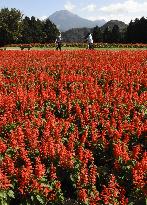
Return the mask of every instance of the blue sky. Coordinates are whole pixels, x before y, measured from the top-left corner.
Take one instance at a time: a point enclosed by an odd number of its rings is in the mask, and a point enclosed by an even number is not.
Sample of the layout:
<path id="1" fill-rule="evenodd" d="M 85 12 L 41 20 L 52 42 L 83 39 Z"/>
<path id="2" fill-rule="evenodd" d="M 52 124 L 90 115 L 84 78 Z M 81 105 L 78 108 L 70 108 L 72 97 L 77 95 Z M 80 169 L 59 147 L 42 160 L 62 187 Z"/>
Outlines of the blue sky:
<path id="1" fill-rule="evenodd" d="M 70 11 L 82 17 L 92 20 L 100 19 L 104 19 L 107 21 L 113 19 L 121 20 L 127 23 L 129 23 L 131 19 L 139 18 L 143 16 L 147 18 L 147 0 L 40 0 L 6 0 L 0 0 L 0 8 L 8 7 L 9 8 L 16 8 L 20 10 L 24 15 L 29 16 L 29 17 L 34 16 L 38 18 L 43 19 L 47 17 L 56 11 L 62 10 L 65 9 Z"/>

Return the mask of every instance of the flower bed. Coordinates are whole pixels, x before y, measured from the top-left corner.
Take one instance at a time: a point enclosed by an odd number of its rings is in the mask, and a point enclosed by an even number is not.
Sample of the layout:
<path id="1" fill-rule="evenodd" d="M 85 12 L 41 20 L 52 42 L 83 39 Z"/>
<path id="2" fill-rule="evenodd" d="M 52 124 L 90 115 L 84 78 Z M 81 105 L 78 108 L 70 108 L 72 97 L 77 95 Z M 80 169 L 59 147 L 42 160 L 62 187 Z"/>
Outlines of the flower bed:
<path id="1" fill-rule="evenodd" d="M 108 205 L 112 204 L 119 205 L 126 205 L 130 203 L 145 203 L 145 171 L 147 167 L 147 156 L 145 150 L 145 137 L 147 129 L 146 117 L 147 113 L 145 99 L 147 99 L 146 86 L 147 81 L 146 79 L 147 51 L 79 51 L 0 51 L 0 163 L 0 204 L 64 204 L 65 200 L 69 199 L 82 204 L 89 205 Z"/>

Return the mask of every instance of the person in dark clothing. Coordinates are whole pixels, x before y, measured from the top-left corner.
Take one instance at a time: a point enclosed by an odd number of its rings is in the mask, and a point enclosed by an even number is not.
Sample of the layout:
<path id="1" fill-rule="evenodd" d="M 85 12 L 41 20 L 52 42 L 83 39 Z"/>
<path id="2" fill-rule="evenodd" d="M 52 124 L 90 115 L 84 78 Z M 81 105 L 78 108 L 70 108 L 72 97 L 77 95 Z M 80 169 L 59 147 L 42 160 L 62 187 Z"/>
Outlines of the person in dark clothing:
<path id="1" fill-rule="evenodd" d="M 62 42 L 61 33 L 60 33 L 58 37 L 57 37 L 55 41 L 56 49 L 57 51 L 59 49 L 61 51 Z"/>

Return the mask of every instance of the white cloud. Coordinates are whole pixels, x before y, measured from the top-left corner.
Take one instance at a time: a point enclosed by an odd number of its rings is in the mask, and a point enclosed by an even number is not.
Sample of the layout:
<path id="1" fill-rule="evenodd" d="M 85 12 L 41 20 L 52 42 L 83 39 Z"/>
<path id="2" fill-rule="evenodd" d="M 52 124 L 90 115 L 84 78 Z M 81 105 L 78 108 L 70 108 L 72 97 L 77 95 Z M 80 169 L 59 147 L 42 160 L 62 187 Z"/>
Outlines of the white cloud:
<path id="1" fill-rule="evenodd" d="M 77 7 L 69 1 L 67 2 L 66 3 L 64 6 L 65 9 L 69 11 L 72 11 Z"/>
<path id="2" fill-rule="evenodd" d="M 146 12 L 147 10 L 147 1 L 142 2 L 140 3 L 135 0 L 129 0 L 125 1 L 122 3 L 111 4 L 107 6 L 102 7 L 101 6 L 100 11 L 111 14 L 115 14 L 130 13 L 137 13 Z"/>
<path id="3" fill-rule="evenodd" d="M 107 20 L 106 16 L 96 15 L 92 15 L 94 16 L 90 16 L 86 18 L 93 21 L 98 20 L 103 20 L 101 19 Z"/>
<path id="4" fill-rule="evenodd" d="M 41 20 L 43 20 L 47 19 L 47 16 L 43 16 L 38 18 Z"/>
<path id="5" fill-rule="evenodd" d="M 96 11 L 97 8 L 95 4 L 91 4 L 87 6 L 81 9 L 81 10 L 89 12 L 93 12 Z"/>
<path id="6" fill-rule="evenodd" d="M 95 20 L 99 20 L 104 19 L 105 21 L 114 20 L 119 20 L 125 22 L 127 25 L 131 20 L 135 20 L 135 18 L 141 18 L 142 16 L 141 14 L 135 15 L 127 14 L 129 15 L 117 14 L 106 14 L 96 15 L 97 14 L 93 15 L 86 18 L 93 21 Z"/>

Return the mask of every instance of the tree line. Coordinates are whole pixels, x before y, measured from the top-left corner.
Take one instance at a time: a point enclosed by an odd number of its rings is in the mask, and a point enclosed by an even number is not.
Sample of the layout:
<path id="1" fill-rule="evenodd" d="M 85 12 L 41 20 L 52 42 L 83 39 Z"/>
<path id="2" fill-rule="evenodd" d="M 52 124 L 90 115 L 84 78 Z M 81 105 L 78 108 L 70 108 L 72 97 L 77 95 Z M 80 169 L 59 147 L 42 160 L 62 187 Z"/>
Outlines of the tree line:
<path id="1" fill-rule="evenodd" d="M 44 21 L 34 17 L 35 16 L 29 17 L 25 16 L 18 10 L 14 8 L 9 9 L 7 8 L 2 8 L 0 11 L 0 47 L 7 44 L 18 43 L 50 43 L 54 42 L 56 38 L 59 33 L 59 31 L 55 24 L 48 19 L 44 20 Z M 94 43 L 95 42 L 118 43 L 147 43 L 147 19 L 143 17 L 141 19 L 137 19 L 137 18 L 133 21 L 131 21 L 125 30 L 120 30 L 119 25 L 114 25 L 111 30 L 108 25 L 104 30 L 97 26 L 90 30 L 93 34 Z M 86 32 L 86 30 L 82 31 L 82 29 L 78 29 L 77 39 L 75 36 L 76 34 L 72 31 L 65 35 L 68 36 L 68 40 L 70 38 L 75 40 L 80 41 L 81 37 L 80 36 L 80 32 L 84 32 L 81 35 Z M 64 32 L 63 35 L 64 37 Z"/>
<path id="2" fill-rule="evenodd" d="M 119 26 L 118 25 L 114 25 L 112 29 L 109 29 L 109 27 L 106 27 L 103 32 L 98 26 L 94 27 L 93 32 L 93 33 L 94 42 L 98 42 L 115 43 L 147 43 L 147 19 L 144 17 L 140 18 L 141 19 L 136 18 L 133 22 L 132 19 L 129 24 L 125 30 L 120 30 Z"/>
<path id="3" fill-rule="evenodd" d="M 13 8 L 9 10 L 8 8 L 4 8 L 0 10 L 0 46 L 7 45 L 5 44 L 20 43 L 44 43 L 48 42 L 49 43 L 54 42 L 56 37 L 59 33 L 59 31 L 56 26 L 56 25 L 52 23 L 49 19 L 44 20 L 46 21 L 40 21 L 42 20 L 36 18 L 33 16 L 29 18 L 28 16 L 23 17 L 23 14 L 18 10 L 14 8 Z"/>

